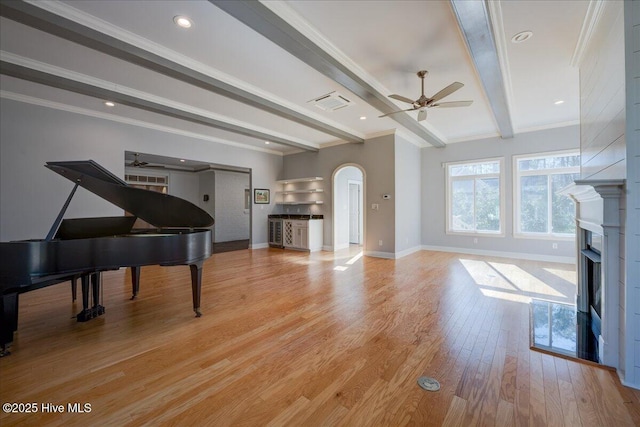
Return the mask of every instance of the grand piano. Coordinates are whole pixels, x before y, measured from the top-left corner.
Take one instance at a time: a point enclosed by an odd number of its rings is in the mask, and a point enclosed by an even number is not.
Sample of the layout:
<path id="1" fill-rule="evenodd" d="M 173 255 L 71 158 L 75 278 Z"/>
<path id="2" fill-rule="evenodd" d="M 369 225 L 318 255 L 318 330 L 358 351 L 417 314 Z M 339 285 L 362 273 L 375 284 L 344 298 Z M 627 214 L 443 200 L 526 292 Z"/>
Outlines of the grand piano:
<path id="1" fill-rule="evenodd" d="M 18 325 L 19 294 L 64 282 L 71 282 L 74 300 L 77 280 L 81 281 L 83 310 L 77 314 L 77 321 L 86 321 L 104 313 L 106 309 L 100 303 L 100 272 L 125 267 L 132 267 L 132 300 L 139 292 L 141 266 L 150 265 L 174 266 L 185 265 L 190 266 L 193 308 L 197 318 L 201 316 L 200 305 L 202 270 L 203 263 L 212 253 L 212 236 L 209 227 L 215 221 L 208 213 L 192 203 L 174 196 L 132 187 L 92 160 L 76 161 L 47 162 L 46 167 L 68 179 L 75 184 L 45 239 L 4 242 L 0 242 L 0 357 L 9 354 L 8 350 Z M 123 209 L 133 216 L 64 219 L 65 212 L 78 186 L 82 187 Z M 133 229 L 133 224 L 138 217 L 157 228 L 139 230 Z"/>

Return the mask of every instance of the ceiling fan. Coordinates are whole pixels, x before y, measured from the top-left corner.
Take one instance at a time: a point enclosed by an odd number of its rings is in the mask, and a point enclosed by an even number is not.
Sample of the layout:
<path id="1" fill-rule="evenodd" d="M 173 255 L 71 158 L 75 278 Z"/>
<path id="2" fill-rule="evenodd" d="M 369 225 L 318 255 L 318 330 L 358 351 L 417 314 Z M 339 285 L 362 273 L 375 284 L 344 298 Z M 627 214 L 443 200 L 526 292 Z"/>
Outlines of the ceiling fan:
<path id="1" fill-rule="evenodd" d="M 126 166 L 137 167 L 144 167 L 148 165 L 149 163 L 145 161 L 140 161 L 138 157 L 139 155 L 139 153 L 134 153 L 134 160 Z"/>
<path id="2" fill-rule="evenodd" d="M 421 70 L 416 74 L 421 80 L 421 96 L 415 101 L 403 96 L 395 94 L 389 95 L 390 98 L 411 104 L 412 108 L 396 111 L 379 116 L 380 117 L 385 117 L 394 114 L 409 111 L 419 110 L 417 121 L 424 121 L 427 117 L 427 108 L 438 107 L 465 107 L 471 105 L 473 101 L 455 101 L 438 103 L 439 100 L 450 95 L 464 86 L 464 84 L 456 81 L 438 92 L 430 98 L 426 97 L 424 93 L 424 78 L 429 72 L 425 70 Z"/>

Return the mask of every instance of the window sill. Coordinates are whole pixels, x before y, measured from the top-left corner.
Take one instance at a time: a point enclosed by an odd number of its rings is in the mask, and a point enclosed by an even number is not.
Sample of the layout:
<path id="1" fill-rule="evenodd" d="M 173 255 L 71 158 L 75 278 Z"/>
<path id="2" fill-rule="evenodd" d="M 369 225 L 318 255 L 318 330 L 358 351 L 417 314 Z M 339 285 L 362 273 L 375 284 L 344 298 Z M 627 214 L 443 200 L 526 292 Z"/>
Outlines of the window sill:
<path id="1" fill-rule="evenodd" d="M 569 236 L 556 234 L 545 234 L 523 233 L 514 233 L 514 238 L 519 239 L 542 240 L 565 241 L 575 241 L 575 236 L 573 235 Z"/>
<path id="2" fill-rule="evenodd" d="M 465 231 L 461 231 L 447 230 L 445 234 L 450 235 L 469 236 L 476 237 L 505 237 L 505 233 L 501 232 L 489 232 Z"/>

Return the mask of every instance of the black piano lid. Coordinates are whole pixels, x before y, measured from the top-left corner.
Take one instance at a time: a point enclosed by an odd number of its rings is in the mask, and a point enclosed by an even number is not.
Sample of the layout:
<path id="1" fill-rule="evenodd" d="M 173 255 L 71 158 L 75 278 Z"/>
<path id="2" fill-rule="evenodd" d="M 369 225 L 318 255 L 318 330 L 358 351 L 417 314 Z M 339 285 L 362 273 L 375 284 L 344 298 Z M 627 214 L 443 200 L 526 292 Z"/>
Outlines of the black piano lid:
<path id="1" fill-rule="evenodd" d="M 213 218 L 205 211 L 192 203 L 178 197 L 129 186 L 122 180 L 91 159 L 84 161 L 68 161 L 48 162 L 45 166 L 91 192 L 157 227 L 208 227 L 214 223 Z"/>

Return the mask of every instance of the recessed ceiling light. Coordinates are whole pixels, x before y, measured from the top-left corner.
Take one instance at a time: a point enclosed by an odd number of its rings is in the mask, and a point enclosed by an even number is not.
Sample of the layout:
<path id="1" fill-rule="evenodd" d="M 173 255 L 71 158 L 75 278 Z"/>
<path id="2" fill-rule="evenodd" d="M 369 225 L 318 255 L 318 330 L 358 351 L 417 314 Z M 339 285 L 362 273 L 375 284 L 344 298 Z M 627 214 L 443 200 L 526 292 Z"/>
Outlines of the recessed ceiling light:
<path id="1" fill-rule="evenodd" d="M 191 27 L 192 26 L 192 22 L 188 17 L 184 16 L 175 16 L 173 19 L 174 23 L 180 27 L 183 28 L 187 29 Z"/>
<path id="2" fill-rule="evenodd" d="M 521 32 L 516 34 L 512 37 L 511 41 L 514 43 L 521 43 L 528 40 L 533 36 L 533 32 L 531 31 L 523 31 Z"/>
<path id="3" fill-rule="evenodd" d="M 186 161 L 187 160 L 183 159 L 178 160 L 183 163 L 186 162 Z"/>
<path id="4" fill-rule="evenodd" d="M 361 115 L 360 120 L 365 120 L 368 118 L 366 116 L 362 116 Z"/>
<path id="5" fill-rule="evenodd" d="M 109 107 L 114 107 L 115 105 L 115 103 L 111 101 L 105 101 L 104 104 L 105 105 Z"/>
<path id="6" fill-rule="evenodd" d="M 555 105 L 559 105 L 564 103 L 566 101 L 562 100 L 558 100 L 554 102 Z"/>
<path id="7" fill-rule="evenodd" d="M 265 141 L 265 144 L 268 145 L 270 144 L 270 141 Z"/>

